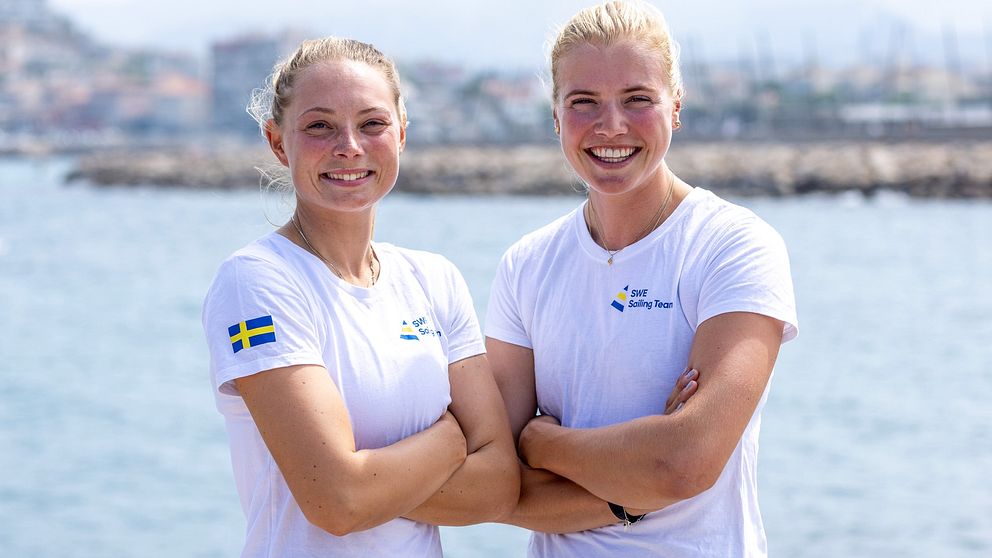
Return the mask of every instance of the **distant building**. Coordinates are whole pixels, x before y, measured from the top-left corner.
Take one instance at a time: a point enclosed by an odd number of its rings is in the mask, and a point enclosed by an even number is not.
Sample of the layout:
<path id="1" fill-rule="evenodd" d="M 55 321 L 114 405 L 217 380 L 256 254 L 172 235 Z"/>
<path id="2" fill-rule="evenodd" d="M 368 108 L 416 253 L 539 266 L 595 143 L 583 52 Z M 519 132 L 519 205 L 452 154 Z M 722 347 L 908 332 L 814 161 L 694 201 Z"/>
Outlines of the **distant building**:
<path id="1" fill-rule="evenodd" d="M 1 0 L 0 5 L 0 129 L 13 134 L 64 139 L 69 142 L 92 133 L 126 134 L 130 137 L 156 138 L 187 135 L 204 129 L 207 88 L 199 77 L 199 62 L 190 55 L 145 51 L 114 49 L 101 45 L 77 29 L 70 20 L 49 10 L 45 0 Z"/>
<path id="2" fill-rule="evenodd" d="M 0 24 L 38 25 L 43 23 L 48 20 L 50 16 L 46 4 L 47 0 L 4 0 L 0 5 Z"/>
<path id="3" fill-rule="evenodd" d="M 445 144 L 498 144 L 545 141 L 553 138 L 550 108 L 546 93 L 538 77 L 526 73 L 490 71 L 471 74 L 460 67 L 435 63 L 420 63 L 403 66 L 401 70 L 410 121 L 407 138 L 412 145 Z"/>
<path id="4" fill-rule="evenodd" d="M 48 10 L 46 0 L 4 0 L 0 5 L 0 127 L 8 131 L 37 133 L 52 126 L 66 126 L 66 121 L 52 117 L 61 112 L 61 95 L 54 84 L 84 83 L 92 68 L 92 61 L 99 55 L 100 49 L 87 37 L 78 31 L 69 20 Z"/>
<path id="5" fill-rule="evenodd" d="M 211 48 L 211 64 L 212 70 L 210 83 L 211 101 L 211 124 L 215 131 L 247 136 L 258 134 L 257 123 L 245 112 L 253 90 L 263 87 L 266 79 L 271 73 L 275 63 L 292 52 L 305 37 L 303 33 L 296 31 L 287 31 L 276 35 L 250 34 L 214 43 Z"/>

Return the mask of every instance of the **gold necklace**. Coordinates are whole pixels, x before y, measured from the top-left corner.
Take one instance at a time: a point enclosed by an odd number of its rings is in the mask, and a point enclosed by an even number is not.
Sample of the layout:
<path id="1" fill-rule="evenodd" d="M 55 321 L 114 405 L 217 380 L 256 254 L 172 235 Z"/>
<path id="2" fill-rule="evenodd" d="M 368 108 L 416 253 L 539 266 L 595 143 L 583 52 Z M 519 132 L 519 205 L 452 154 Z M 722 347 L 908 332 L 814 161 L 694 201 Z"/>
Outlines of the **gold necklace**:
<path id="1" fill-rule="evenodd" d="M 335 275 L 344 280 L 343 276 L 333 264 L 332 262 L 327 259 L 318 251 L 312 245 L 303 232 L 294 214 L 291 219 L 297 231 L 309 250 L 328 266 Z M 369 245 L 369 249 L 371 253 L 369 258 L 370 282 L 366 287 L 371 287 L 375 285 L 376 280 L 376 276 L 373 265 L 374 261 L 377 257 L 370 240 Z"/>
<path id="2" fill-rule="evenodd" d="M 597 228 L 603 233 L 601 245 L 608 254 L 609 257 L 606 263 L 612 267 L 614 258 L 618 253 L 630 245 L 637 242 L 645 237 L 660 225 L 664 214 L 673 196 L 675 176 L 674 173 L 670 173 L 669 189 L 665 200 L 652 220 L 646 228 L 629 244 L 621 247 L 615 250 L 611 250 L 606 244 L 605 237 L 605 233 L 595 210 L 595 207 L 590 198 L 587 203 L 591 217 L 590 221 L 594 221 Z M 587 220 L 587 227 L 592 237 L 593 231 L 591 225 Z"/>

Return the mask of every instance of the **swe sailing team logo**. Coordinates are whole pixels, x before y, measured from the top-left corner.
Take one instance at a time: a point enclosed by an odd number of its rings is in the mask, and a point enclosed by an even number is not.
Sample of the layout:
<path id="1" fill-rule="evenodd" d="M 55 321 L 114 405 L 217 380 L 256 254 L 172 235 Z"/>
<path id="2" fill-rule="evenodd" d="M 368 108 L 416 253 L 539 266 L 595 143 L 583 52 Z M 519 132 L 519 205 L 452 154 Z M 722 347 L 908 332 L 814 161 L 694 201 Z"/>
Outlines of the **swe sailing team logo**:
<path id="1" fill-rule="evenodd" d="M 426 317 L 420 317 L 409 323 L 405 320 L 402 320 L 400 335 L 400 339 L 407 340 L 419 341 L 421 336 L 428 337 L 436 336 L 441 338 L 442 332 L 434 328 L 428 321 Z"/>
<path id="2" fill-rule="evenodd" d="M 618 292 L 610 304 L 615 309 L 620 312 L 624 312 L 628 308 L 642 308 L 647 310 L 658 309 L 669 309 L 673 308 L 673 302 L 660 300 L 649 296 L 649 289 L 630 289 L 627 284 L 622 290 Z"/>

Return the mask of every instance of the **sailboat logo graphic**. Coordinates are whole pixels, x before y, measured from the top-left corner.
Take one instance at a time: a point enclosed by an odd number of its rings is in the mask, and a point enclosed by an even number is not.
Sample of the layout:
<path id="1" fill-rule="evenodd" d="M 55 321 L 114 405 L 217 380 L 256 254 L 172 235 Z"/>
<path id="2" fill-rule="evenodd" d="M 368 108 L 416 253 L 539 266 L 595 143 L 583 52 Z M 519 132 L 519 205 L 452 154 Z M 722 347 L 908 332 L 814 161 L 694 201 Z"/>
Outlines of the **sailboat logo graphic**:
<path id="1" fill-rule="evenodd" d="M 627 300 L 627 293 L 630 285 L 626 285 L 623 290 L 618 293 L 610 305 L 620 312 L 624 311 L 625 304 Z"/>
<path id="2" fill-rule="evenodd" d="M 400 339 L 407 340 L 419 340 L 419 338 L 416 334 L 413 328 L 404 320 L 402 323 L 400 335 Z"/>

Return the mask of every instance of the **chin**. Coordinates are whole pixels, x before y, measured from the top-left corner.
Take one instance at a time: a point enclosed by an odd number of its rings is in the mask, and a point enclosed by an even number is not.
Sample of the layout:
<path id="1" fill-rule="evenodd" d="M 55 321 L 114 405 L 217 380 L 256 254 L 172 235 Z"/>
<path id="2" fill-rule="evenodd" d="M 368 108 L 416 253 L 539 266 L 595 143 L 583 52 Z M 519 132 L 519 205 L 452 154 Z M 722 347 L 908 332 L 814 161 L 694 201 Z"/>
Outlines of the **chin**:
<path id="1" fill-rule="evenodd" d="M 632 181 L 629 177 L 623 176 L 618 177 L 598 177 L 594 179 L 586 179 L 585 182 L 590 190 L 606 195 L 617 194 L 624 193 L 632 189 Z"/>

